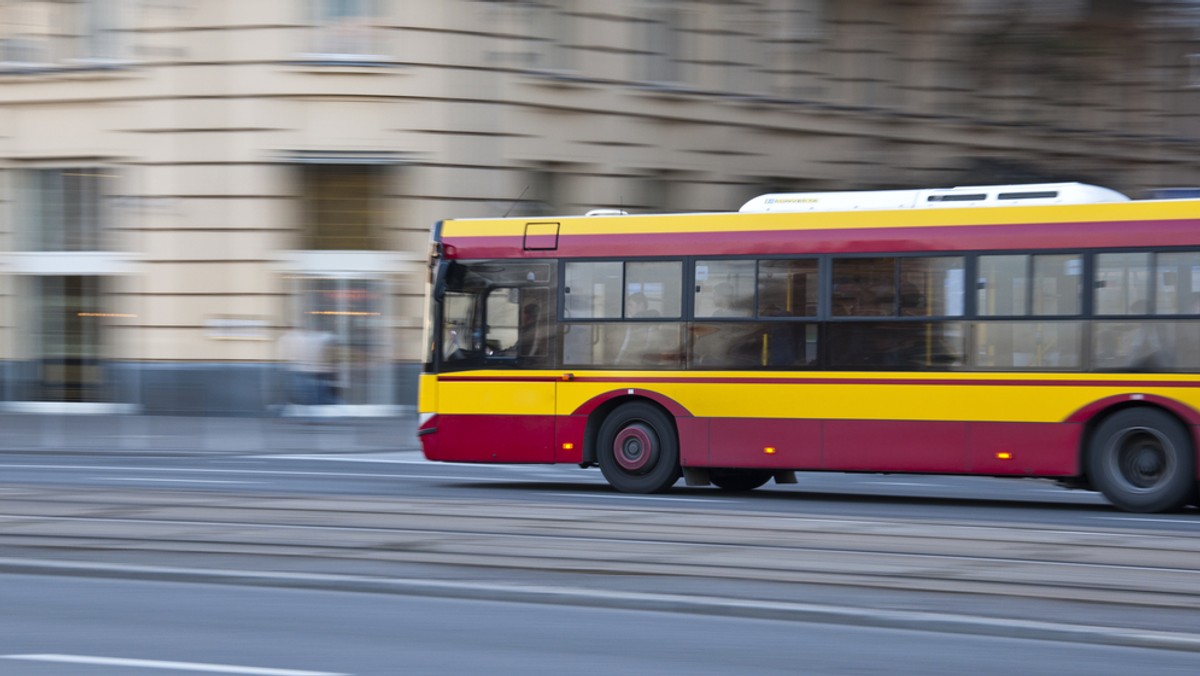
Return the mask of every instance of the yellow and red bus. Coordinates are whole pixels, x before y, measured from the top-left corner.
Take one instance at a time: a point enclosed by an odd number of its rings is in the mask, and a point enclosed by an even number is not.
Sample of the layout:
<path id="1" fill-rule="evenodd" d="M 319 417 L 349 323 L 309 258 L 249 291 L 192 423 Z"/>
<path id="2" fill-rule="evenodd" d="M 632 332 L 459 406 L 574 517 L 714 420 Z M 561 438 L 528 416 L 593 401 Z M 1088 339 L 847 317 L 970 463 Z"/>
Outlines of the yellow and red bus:
<path id="1" fill-rule="evenodd" d="M 737 212 L 645 215 L 604 212 L 572 217 L 445 220 L 434 229 L 427 360 L 420 387 L 420 440 L 430 460 L 478 463 L 567 463 L 598 467 L 615 490 L 640 493 L 665 491 L 679 480 L 736 491 L 795 481 L 795 471 L 917 473 L 1058 478 L 1068 485 L 1097 489 L 1121 509 L 1147 512 L 1177 509 L 1196 500 L 1200 415 L 1200 200 L 1132 200 L 1102 187 L 1065 183 L 843 193 L 776 194 L 755 198 Z"/>

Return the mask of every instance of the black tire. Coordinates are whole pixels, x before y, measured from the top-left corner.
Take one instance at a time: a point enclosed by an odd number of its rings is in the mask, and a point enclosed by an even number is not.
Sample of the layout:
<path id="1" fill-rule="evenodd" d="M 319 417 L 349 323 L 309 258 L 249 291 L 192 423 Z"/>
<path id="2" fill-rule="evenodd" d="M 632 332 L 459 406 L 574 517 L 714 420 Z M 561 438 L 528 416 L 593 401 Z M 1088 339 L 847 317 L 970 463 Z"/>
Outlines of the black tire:
<path id="1" fill-rule="evenodd" d="M 678 440 L 672 420 L 659 408 L 645 402 L 636 402 L 621 405 L 605 419 L 599 430 L 597 448 L 597 461 L 606 480 L 618 491 L 630 493 L 651 493 L 662 492 L 674 485 L 680 475 Z"/>
<path id="2" fill-rule="evenodd" d="M 1195 491 L 1195 453 L 1187 428 L 1174 418 L 1161 410 L 1146 408 L 1136 408 L 1119 411 L 1103 421 L 1096 429 L 1089 444 L 1087 456 L 1087 471 L 1093 485 L 1114 505 L 1126 511 L 1145 513 L 1177 510 L 1188 503 Z"/>
<path id="3" fill-rule="evenodd" d="M 730 492 L 746 492 L 761 487 L 771 479 L 774 473 L 768 470 L 725 468 L 709 468 L 710 481 L 720 489 Z"/>

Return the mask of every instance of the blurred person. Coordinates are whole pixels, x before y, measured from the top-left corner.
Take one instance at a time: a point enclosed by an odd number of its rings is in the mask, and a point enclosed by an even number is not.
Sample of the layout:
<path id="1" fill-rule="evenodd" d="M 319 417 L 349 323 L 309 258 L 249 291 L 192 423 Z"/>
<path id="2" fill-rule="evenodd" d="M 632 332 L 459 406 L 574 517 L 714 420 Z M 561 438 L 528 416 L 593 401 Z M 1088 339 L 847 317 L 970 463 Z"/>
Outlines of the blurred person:
<path id="1" fill-rule="evenodd" d="M 294 327 L 281 336 L 279 344 L 280 355 L 288 370 L 288 391 L 290 403 L 298 405 L 324 405 L 336 403 L 335 384 L 336 373 L 333 364 L 333 337 L 331 333 L 319 330 L 311 316 L 305 325 Z"/>
<path id="2" fill-rule="evenodd" d="M 721 282 L 714 288 L 714 301 L 715 309 L 713 317 L 747 317 L 752 315 L 751 307 L 752 299 L 736 296 L 733 285 L 727 282 Z"/>

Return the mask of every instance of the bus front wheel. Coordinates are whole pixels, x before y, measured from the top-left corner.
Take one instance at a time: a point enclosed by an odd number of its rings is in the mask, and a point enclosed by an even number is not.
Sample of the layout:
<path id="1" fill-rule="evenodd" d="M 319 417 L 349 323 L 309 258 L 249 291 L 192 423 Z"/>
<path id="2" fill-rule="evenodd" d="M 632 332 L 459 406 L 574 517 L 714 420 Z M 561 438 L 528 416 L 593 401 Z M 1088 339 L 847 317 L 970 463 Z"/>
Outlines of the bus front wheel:
<path id="1" fill-rule="evenodd" d="M 597 459 L 605 479 L 618 491 L 630 493 L 652 493 L 664 491 L 672 486 L 679 477 L 679 446 L 673 423 L 667 415 L 650 403 L 636 402 L 622 405 L 608 416 L 598 430 Z"/>
<path id="2" fill-rule="evenodd" d="M 1195 485 L 1195 456 L 1187 429 L 1169 414 L 1156 409 L 1136 408 L 1119 411 L 1105 420 L 1097 427 L 1089 445 L 1088 459 L 1088 473 L 1092 483 L 1111 503 L 1124 510 L 1143 513 L 1169 511 L 1181 508 L 1192 498 Z"/>

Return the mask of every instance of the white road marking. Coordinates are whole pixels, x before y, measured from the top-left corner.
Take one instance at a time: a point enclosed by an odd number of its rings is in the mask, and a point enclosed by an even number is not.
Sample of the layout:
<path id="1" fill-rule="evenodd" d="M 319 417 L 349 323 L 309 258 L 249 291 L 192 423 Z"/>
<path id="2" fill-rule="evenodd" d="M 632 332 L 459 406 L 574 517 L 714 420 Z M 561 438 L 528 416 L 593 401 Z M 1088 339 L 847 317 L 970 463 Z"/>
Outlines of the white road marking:
<path id="1" fill-rule="evenodd" d="M 418 451 L 402 451 L 390 453 L 345 455 L 335 454 L 301 454 L 254 456 L 254 458 L 275 459 L 331 461 L 367 463 L 408 464 L 433 465 L 438 464 L 428 460 Z"/>
<path id="2" fill-rule="evenodd" d="M 883 487 L 892 486 L 927 487 L 939 487 L 939 484 L 920 482 L 909 482 L 882 480 L 860 480 L 854 483 Z"/>
<path id="3" fill-rule="evenodd" d="M 344 673 L 254 667 L 205 663 L 167 661 L 64 654 L 16 654 L 0 656 L 3 659 L 109 666 L 232 674 L 242 674 L 252 676 L 350 676 Z"/>
<path id="4" fill-rule="evenodd" d="M 150 477 L 96 477 L 97 480 L 112 481 L 154 482 L 155 483 L 163 482 L 186 483 L 221 484 L 260 484 L 264 482 L 256 481 L 220 480 L 186 479 L 173 479 Z"/>

